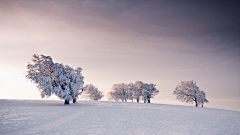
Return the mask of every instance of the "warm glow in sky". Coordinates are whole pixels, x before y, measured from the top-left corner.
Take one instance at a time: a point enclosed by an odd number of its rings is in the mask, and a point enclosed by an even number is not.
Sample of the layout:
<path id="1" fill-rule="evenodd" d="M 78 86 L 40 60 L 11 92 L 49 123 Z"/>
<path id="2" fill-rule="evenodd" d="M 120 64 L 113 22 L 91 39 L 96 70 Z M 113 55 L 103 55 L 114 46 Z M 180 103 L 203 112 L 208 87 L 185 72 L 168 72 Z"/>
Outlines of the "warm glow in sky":
<path id="1" fill-rule="evenodd" d="M 50 55 L 54 61 L 75 67 L 82 67 L 85 80 L 85 85 L 91 83 L 104 92 L 106 101 L 108 92 L 111 90 L 112 85 L 116 83 L 128 83 L 138 81 L 142 81 L 146 83 L 155 83 L 160 92 L 152 101 L 154 103 L 188 105 L 177 100 L 172 93 L 180 80 L 188 81 L 194 79 L 201 90 L 205 91 L 207 99 L 211 102 L 203 106 L 208 107 L 235 110 L 240 111 L 240 27 L 240 1 L 234 1 L 217 2 L 199 1 L 130 1 L 126 0 L 116 1 L 80 1 L 76 0 L 64 1 L 20 1 L 2 0 L 0 3 L 0 75 L 0 99 L 41 99 L 40 94 L 34 84 L 25 79 L 26 67 L 27 63 L 31 58 L 33 54 L 41 54 Z M 57 99 L 55 96 L 49 99 Z"/>

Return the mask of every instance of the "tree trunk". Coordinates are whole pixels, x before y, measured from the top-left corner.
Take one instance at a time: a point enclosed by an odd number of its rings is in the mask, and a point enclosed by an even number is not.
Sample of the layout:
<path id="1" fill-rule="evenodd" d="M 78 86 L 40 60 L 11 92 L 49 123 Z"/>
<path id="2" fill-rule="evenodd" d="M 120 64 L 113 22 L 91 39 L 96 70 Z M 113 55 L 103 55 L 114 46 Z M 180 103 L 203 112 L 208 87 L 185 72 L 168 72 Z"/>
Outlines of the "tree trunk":
<path id="1" fill-rule="evenodd" d="M 75 98 L 74 100 L 73 98 L 73 103 L 77 103 Z"/>
<path id="2" fill-rule="evenodd" d="M 66 99 L 64 104 L 69 104 L 69 101 L 67 100 Z"/>
<path id="3" fill-rule="evenodd" d="M 150 103 L 150 99 L 148 99 L 148 103 Z"/>
<path id="4" fill-rule="evenodd" d="M 137 98 L 137 102 L 139 103 L 139 98 Z"/>
<path id="5" fill-rule="evenodd" d="M 127 102 L 126 98 L 125 101 L 126 102 Z"/>
<path id="6" fill-rule="evenodd" d="M 203 105 L 202 106 L 203 108 Z"/>
<path id="7" fill-rule="evenodd" d="M 144 100 L 144 103 L 146 103 L 146 100 Z"/>
<path id="8" fill-rule="evenodd" d="M 198 101 L 195 101 L 196 105 L 196 107 L 198 107 L 197 102 Z"/>

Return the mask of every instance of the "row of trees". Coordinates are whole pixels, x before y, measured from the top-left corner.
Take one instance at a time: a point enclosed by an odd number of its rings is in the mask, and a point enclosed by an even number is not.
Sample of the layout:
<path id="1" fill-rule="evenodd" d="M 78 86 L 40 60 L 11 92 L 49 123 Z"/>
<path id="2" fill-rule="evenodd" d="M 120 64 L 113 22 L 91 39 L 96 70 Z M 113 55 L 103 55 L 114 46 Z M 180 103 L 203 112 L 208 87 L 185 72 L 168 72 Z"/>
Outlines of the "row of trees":
<path id="1" fill-rule="evenodd" d="M 117 101 L 122 100 L 122 102 L 129 100 L 133 101 L 135 98 L 139 103 L 139 100 L 143 100 L 145 104 L 146 103 L 150 103 L 150 98 L 152 98 L 160 92 L 156 89 L 156 85 L 154 84 L 150 84 L 144 83 L 140 81 L 136 81 L 133 85 L 133 83 L 127 84 L 123 83 L 119 84 L 114 84 L 112 87 L 112 91 L 108 93 L 109 99 L 110 100 L 115 100 Z M 176 95 L 176 98 L 182 102 L 191 103 L 195 103 L 195 107 L 201 106 L 202 106 L 202 108 L 204 103 L 208 103 L 210 102 L 206 99 L 206 95 L 205 92 L 200 90 L 198 86 L 196 85 L 196 81 L 193 80 L 189 81 L 183 81 L 179 82 L 172 95 Z"/>
<path id="2" fill-rule="evenodd" d="M 27 70 L 26 78 L 30 80 L 36 84 L 41 94 L 42 98 L 51 96 L 53 94 L 60 98 L 65 100 L 65 104 L 69 104 L 69 101 L 73 100 L 73 103 L 76 103 L 76 99 L 83 93 L 83 97 L 93 100 L 99 100 L 104 96 L 102 92 L 98 90 L 99 89 L 91 84 L 84 85 L 83 87 L 84 83 L 82 73 L 82 69 L 79 67 L 74 69 L 70 66 L 58 63 L 54 63 L 51 57 L 43 55 L 38 55 L 34 54 L 31 61 L 27 66 Z M 140 81 L 136 81 L 135 83 L 125 84 L 126 83 L 115 84 L 112 86 L 112 90 L 108 94 L 109 100 L 115 100 L 117 101 L 122 100 L 122 102 L 129 100 L 133 101 L 135 98 L 138 103 L 141 99 L 146 103 L 150 103 L 150 99 L 159 93 L 157 89 L 155 84 L 144 83 Z M 190 103 L 195 102 L 197 108 L 200 104 L 203 108 L 203 104 L 210 102 L 206 98 L 205 92 L 200 90 L 197 86 L 196 81 L 190 80 L 192 81 L 181 81 L 174 90 L 173 95 L 176 95 L 177 99 L 183 102 Z"/>
<path id="3" fill-rule="evenodd" d="M 140 99 L 144 101 L 144 103 L 150 103 L 150 99 L 152 98 L 159 93 L 159 90 L 156 89 L 156 85 L 154 84 L 150 84 L 144 83 L 140 81 L 136 81 L 133 85 L 133 83 L 128 84 L 122 83 L 118 84 L 114 84 L 112 87 L 112 91 L 108 93 L 109 99 L 110 100 L 114 100 L 118 101 L 121 100 L 127 102 L 127 100 L 131 100 L 133 102 L 134 99 L 136 99 L 138 103 Z"/>
<path id="4" fill-rule="evenodd" d="M 104 96 L 102 94 L 97 88 L 90 84 L 83 87 L 84 83 L 82 74 L 82 70 L 80 67 L 75 69 L 67 65 L 65 65 L 58 63 L 54 63 L 51 57 L 49 56 L 42 55 L 38 55 L 34 54 L 31 61 L 27 66 L 27 71 L 26 78 L 30 80 L 36 84 L 38 89 L 39 89 L 42 98 L 47 97 L 49 97 L 54 94 L 55 95 L 61 99 L 65 99 L 65 104 L 69 104 L 69 101 L 73 100 L 73 103 L 76 103 L 76 100 L 80 94 L 81 95 L 83 91 L 87 97 L 91 99 L 96 100 L 100 99 Z M 94 89 L 90 89 L 89 86 L 94 87 Z"/>

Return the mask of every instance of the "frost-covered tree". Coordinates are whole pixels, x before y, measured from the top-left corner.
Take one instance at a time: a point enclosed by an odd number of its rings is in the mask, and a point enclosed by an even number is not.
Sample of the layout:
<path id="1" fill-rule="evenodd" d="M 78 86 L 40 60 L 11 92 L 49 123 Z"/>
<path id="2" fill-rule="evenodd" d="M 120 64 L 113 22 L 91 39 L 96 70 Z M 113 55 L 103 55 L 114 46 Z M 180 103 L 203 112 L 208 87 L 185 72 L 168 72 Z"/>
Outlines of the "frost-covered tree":
<path id="1" fill-rule="evenodd" d="M 57 87 L 54 87 L 54 88 L 53 92 L 60 98 L 65 100 L 65 104 L 69 104 L 69 100 L 70 102 L 72 99 L 74 104 L 76 102 L 76 98 L 78 98 L 78 94 L 79 96 L 82 92 L 83 84 L 83 77 L 81 74 L 82 69 L 80 68 L 73 69 L 72 67 L 65 65 L 64 67 L 61 63 L 59 69 L 60 72 L 54 72 L 57 73 L 55 82 L 57 82 Z"/>
<path id="2" fill-rule="evenodd" d="M 146 102 L 149 103 L 150 103 L 150 98 L 152 98 L 159 93 L 159 90 L 156 89 L 156 85 L 154 84 L 150 84 L 152 83 L 148 84 L 146 83 L 143 90 L 142 91 L 142 96 L 145 104 Z"/>
<path id="3" fill-rule="evenodd" d="M 138 103 L 141 97 L 143 92 L 142 93 L 143 89 L 144 91 L 145 85 L 144 83 L 140 81 L 136 81 L 134 84 L 134 97 L 137 101 Z"/>
<path id="4" fill-rule="evenodd" d="M 173 95 L 176 95 L 179 100 L 183 102 L 190 103 L 196 102 L 195 103 L 197 108 L 198 104 L 203 104 L 204 102 L 208 102 L 205 97 L 205 93 L 201 91 L 200 91 L 199 87 L 196 86 L 196 81 L 190 80 L 192 81 L 183 81 L 179 82 L 173 93 Z"/>
<path id="5" fill-rule="evenodd" d="M 201 104 L 202 108 L 204 103 L 208 103 L 210 102 L 206 99 L 206 95 L 204 91 L 200 91 L 199 95 L 198 93 L 199 97 L 199 102 L 198 102 L 200 106 Z"/>
<path id="6" fill-rule="evenodd" d="M 85 85 L 83 89 L 83 93 L 84 97 L 92 100 L 98 100 L 102 98 L 104 96 L 102 92 L 98 90 L 99 89 L 91 84 L 86 84 L 88 85 Z"/>
<path id="7" fill-rule="evenodd" d="M 146 84 L 140 81 L 136 81 L 133 85 L 133 83 L 127 84 L 123 83 L 119 84 L 114 84 L 112 88 L 112 91 L 108 93 L 109 97 L 109 100 L 117 100 L 115 101 L 121 100 L 126 102 L 128 100 L 132 100 L 133 103 L 133 99 L 136 99 L 138 103 L 140 101 L 138 100 L 143 100 L 145 104 L 146 102 L 150 103 L 150 98 L 152 98 L 159 93 L 159 90 L 156 89 L 156 85 L 154 84 Z"/>
<path id="8" fill-rule="evenodd" d="M 112 100 L 119 101 L 119 97 L 117 92 L 113 91 L 112 91 L 108 93 L 108 97 L 110 97 L 107 99 Z"/>
<path id="9" fill-rule="evenodd" d="M 53 88 L 52 79 L 52 75 L 51 75 L 56 67 L 56 66 L 53 62 L 51 57 L 50 56 L 38 55 L 34 54 L 32 60 L 31 60 L 32 62 L 27 65 L 27 69 L 28 69 L 27 73 L 26 78 L 30 80 L 36 84 L 37 84 L 37 88 L 39 89 L 42 98 L 51 96 Z"/>
<path id="10" fill-rule="evenodd" d="M 135 90 L 134 85 L 135 84 L 132 83 L 128 84 L 128 90 L 127 91 L 128 99 L 132 101 L 133 102 Z"/>
<path id="11" fill-rule="evenodd" d="M 120 84 L 115 84 L 112 86 L 112 90 L 109 94 L 110 97 L 109 98 L 110 100 L 114 100 L 118 101 L 119 99 L 123 101 L 122 102 L 124 101 L 127 102 L 128 96 L 128 84 L 122 83 Z"/>
<path id="12" fill-rule="evenodd" d="M 50 95 L 54 94 L 60 98 L 65 100 L 65 104 L 69 104 L 70 99 L 71 100 L 75 100 L 75 102 L 79 94 L 81 94 L 81 90 L 83 86 L 83 81 L 84 77 L 82 76 L 81 71 L 83 69 L 79 68 L 73 69 L 72 67 L 65 65 L 57 63 L 54 63 L 51 57 L 49 56 L 42 55 L 38 55 L 34 54 L 31 62 L 27 66 L 27 70 L 26 78 L 34 82 L 41 93 L 41 98 L 52 96 Z"/>

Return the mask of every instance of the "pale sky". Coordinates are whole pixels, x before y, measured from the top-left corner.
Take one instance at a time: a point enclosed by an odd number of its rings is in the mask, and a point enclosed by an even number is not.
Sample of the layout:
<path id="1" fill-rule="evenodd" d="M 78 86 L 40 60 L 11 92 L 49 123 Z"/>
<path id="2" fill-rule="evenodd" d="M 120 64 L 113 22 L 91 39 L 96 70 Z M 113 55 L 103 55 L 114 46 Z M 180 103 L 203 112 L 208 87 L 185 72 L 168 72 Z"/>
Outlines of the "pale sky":
<path id="1" fill-rule="evenodd" d="M 75 67 L 82 67 L 85 84 L 92 84 L 99 88 L 99 90 L 104 92 L 105 96 L 103 100 L 107 100 L 107 94 L 111 89 L 112 85 L 116 83 L 133 83 L 137 81 L 156 84 L 160 92 L 156 97 L 152 99 L 152 103 L 183 105 L 187 105 L 194 106 L 194 104 L 182 103 L 172 94 L 178 83 L 183 80 L 188 81 L 194 79 L 202 91 L 205 91 L 206 96 L 210 103 L 205 104 L 204 107 L 216 108 L 240 111 L 240 5 L 239 1 L 140 1 L 123 0 L 119 1 L 80 1 L 76 0 L 64 1 L 22 1 L 0 0 L 0 99 L 41 99 L 40 94 L 34 84 L 26 80 L 24 73 L 26 73 L 26 66 L 33 54 L 43 54 L 51 56 L 55 62 L 61 63 Z M 49 99 L 58 99 L 54 96 Z"/>

